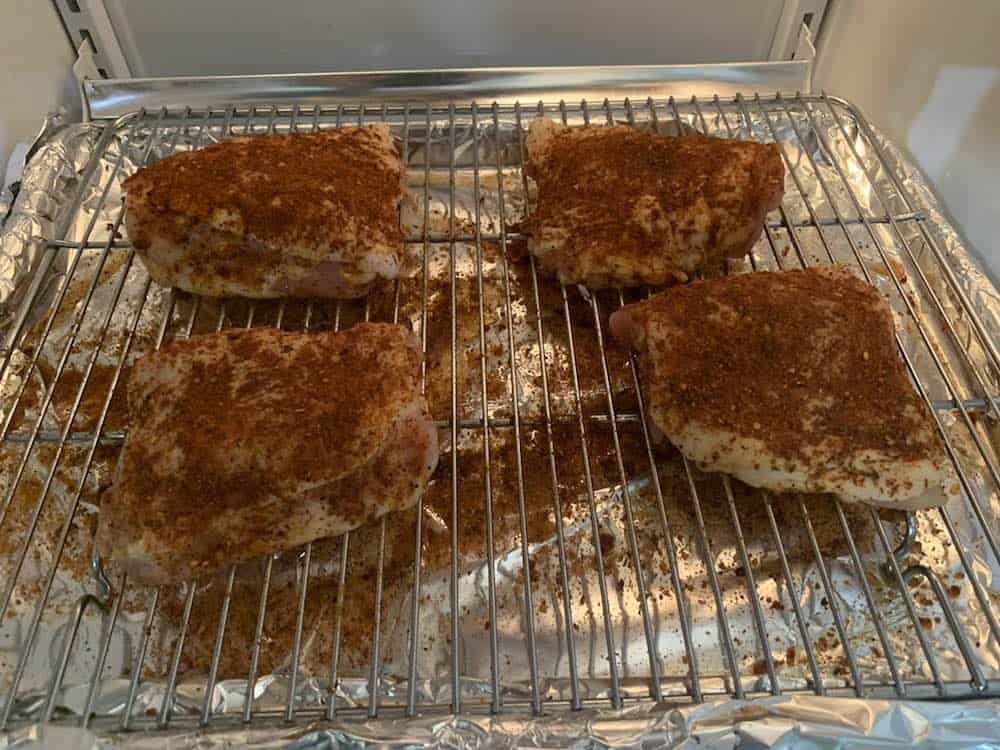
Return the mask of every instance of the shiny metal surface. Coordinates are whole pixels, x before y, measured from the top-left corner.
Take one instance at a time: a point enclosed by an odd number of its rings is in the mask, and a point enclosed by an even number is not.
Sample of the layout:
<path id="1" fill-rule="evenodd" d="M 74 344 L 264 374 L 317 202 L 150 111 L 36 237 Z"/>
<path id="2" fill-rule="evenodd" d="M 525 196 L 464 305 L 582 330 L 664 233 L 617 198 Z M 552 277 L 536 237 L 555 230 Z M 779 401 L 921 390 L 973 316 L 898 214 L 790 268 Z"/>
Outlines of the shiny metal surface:
<path id="1" fill-rule="evenodd" d="M 809 92 L 810 60 L 770 62 L 643 66 L 639 65 L 512 68 L 478 68 L 463 70 L 376 71 L 372 72 L 116 79 L 88 80 L 83 84 L 91 119 L 111 119 L 142 109 L 149 111 L 190 107 L 198 111 L 210 106 L 275 104 L 308 107 L 317 104 L 356 104 L 361 100 L 381 104 L 470 102 L 527 103 L 562 98 L 568 101 L 631 97 L 642 100 L 647 96 L 732 96 L 739 92 Z"/>

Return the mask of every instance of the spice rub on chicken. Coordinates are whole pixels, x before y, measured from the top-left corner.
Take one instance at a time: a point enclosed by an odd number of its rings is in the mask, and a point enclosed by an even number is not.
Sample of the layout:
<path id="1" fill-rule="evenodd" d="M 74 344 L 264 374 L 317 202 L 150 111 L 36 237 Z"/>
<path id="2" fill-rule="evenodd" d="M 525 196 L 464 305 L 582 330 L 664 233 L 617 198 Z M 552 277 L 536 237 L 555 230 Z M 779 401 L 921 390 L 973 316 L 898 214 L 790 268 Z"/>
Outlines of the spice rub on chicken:
<path id="1" fill-rule="evenodd" d="M 820 268 L 729 276 L 676 287 L 614 313 L 610 324 L 615 337 L 637 349 L 649 420 L 687 457 L 706 470 L 726 472 L 751 485 L 778 491 L 829 492 L 841 497 L 904 510 L 940 505 L 958 489 L 927 407 L 912 385 L 897 350 L 891 309 L 877 290 L 841 268 Z"/>
<path id="2" fill-rule="evenodd" d="M 136 361 L 128 385 L 130 427 L 112 487 L 102 501 L 97 546 L 103 556 L 120 562 L 132 577 L 152 583 L 181 580 L 209 573 L 231 564 L 342 533 L 389 512 L 413 506 L 421 496 L 438 459 L 437 433 L 420 390 L 420 345 L 404 326 L 364 323 L 342 332 L 300 333 L 268 328 L 228 331 L 172 342 Z"/>
<path id="3" fill-rule="evenodd" d="M 527 175 L 533 180 L 535 194 L 527 224 L 528 247 L 541 269 L 566 284 L 583 284 L 593 289 L 686 282 L 695 272 L 721 266 L 726 258 L 742 258 L 759 238 L 767 212 L 777 207 L 783 192 L 784 167 L 775 145 L 690 134 L 676 137 L 620 126 L 565 127 L 545 117 L 532 121 L 527 137 Z"/>
<path id="4" fill-rule="evenodd" d="M 205 296 L 267 298 L 291 296 L 346 298 L 362 297 L 379 278 L 392 279 L 398 276 L 403 239 L 397 211 L 402 197 L 403 166 L 386 124 L 375 124 L 303 134 L 274 134 L 234 137 L 198 150 L 171 155 L 137 172 L 125 181 L 127 209 L 125 223 L 129 239 L 155 282 Z"/>

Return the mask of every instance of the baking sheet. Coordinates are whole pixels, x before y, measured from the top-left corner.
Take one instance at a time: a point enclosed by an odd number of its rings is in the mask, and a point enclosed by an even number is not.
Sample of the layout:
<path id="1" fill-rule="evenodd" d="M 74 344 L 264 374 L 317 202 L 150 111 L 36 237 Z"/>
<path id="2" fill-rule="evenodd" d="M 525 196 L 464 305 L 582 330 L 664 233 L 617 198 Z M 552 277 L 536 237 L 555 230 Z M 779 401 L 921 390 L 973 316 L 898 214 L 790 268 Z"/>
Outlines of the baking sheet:
<path id="1" fill-rule="evenodd" d="M 454 254 L 459 418 L 473 424 L 483 416 L 481 361 L 486 361 L 486 411 L 492 421 L 490 470 L 500 685 L 511 712 L 531 695 L 524 584 L 508 341 L 514 342 L 539 689 L 545 702 L 571 698 L 567 630 L 571 631 L 581 699 L 607 699 L 611 674 L 581 446 L 588 449 L 613 640 L 625 698 L 646 699 L 650 675 L 635 566 L 627 545 L 624 492 L 633 505 L 664 696 L 684 698 L 690 690 L 689 668 L 650 467 L 638 423 L 619 423 L 627 482 L 621 481 L 606 415 L 608 406 L 590 300 L 582 289 L 566 290 L 588 436 L 580 438 L 561 290 L 543 279 L 538 287 L 570 592 L 562 596 L 532 280 L 519 240 L 504 247 L 495 240 L 441 242 L 450 230 L 469 236 L 501 229 L 500 188 L 504 195 L 504 230 L 514 232 L 524 204 L 514 112 L 457 116 L 454 127 L 442 111 L 427 126 L 389 114 L 410 163 L 404 222 L 417 240 L 426 233 L 430 241 L 410 243 L 410 276 L 400 284 L 398 315 L 427 337 L 427 393 L 450 447 L 451 405 L 450 266 Z M 147 288 L 145 272 L 120 244 L 121 180 L 143 161 L 220 138 L 226 124 L 243 133 L 246 120 L 163 126 L 150 119 L 117 132 L 85 185 L 81 208 L 71 217 L 67 237 L 96 247 L 58 250 L 3 383 L 6 404 L 37 351 L 21 414 L 12 417 L 13 437 L 30 436 L 47 386 L 79 319 L 73 346 L 7 517 L 7 565 L 15 555 L 55 456 L 51 438 L 66 426 L 86 364 L 96 350 L 95 370 L 70 428 L 79 435 L 64 448 L 1 634 L 7 680 L 78 488 L 80 500 L 16 709 L 24 719 L 36 712 L 63 646 L 73 609 L 84 592 L 101 592 L 89 576 L 91 533 L 127 421 L 118 384 L 90 470 L 83 472 L 89 436 L 97 424 L 116 366 L 154 345 L 170 300 L 166 290 Z M 838 260 L 856 266 L 851 244 L 835 220 L 838 210 L 867 266 L 893 305 L 903 342 L 932 400 L 952 397 L 889 275 L 895 272 L 963 399 L 984 396 L 922 286 L 917 265 L 932 284 L 972 360 L 995 394 L 995 376 L 921 234 L 919 222 L 931 233 L 991 334 L 997 332 L 998 295 L 964 250 L 919 174 L 881 137 L 877 142 L 919 206 L 916 219 L 845 108 L 847 141 L 830 109 L 812 104 L 812 121 L 798 105 L 745 119 L 741 106 L 678 108 L 686 126 L 782 142 L 803 191 L 788 177 L 784 207 L 792 233 L 772 214 L 772 231 L 753 249 L 754 268 L 827 261 L 826 246 Z M 838 606 L 868 687 L 890 684 L 892 677 L 832 505 L 825 498 L 808 501 L 836 593 L 825 592 L 795 504 L 777 498 L 774 507 L 792 564 L 792 587 L 784 580 L 759 494 L 735 487 L 781 689 L 806 688 L 810 675 L 790 597 L 796 591 L 828 690 L 848 685 L 848 668 L 831 613 Z M 490 701 L 491 657 L 482 430 L 458 430 L 460 662 L 464 695 L 470 705 Z M 451 701 L 450 585 L 451 455 L 446 453 L 423 506 L 417 701 L 445 706 Z M 81 126 L 59 133 L 36 156 L 3 235 L 9 284 L 0 300 L 13 310 L 53 226 L 37 217 L 51 216 L 91 157 L 101 128 Z M 684 467 L 675 455 L 661 451 L 655 465 L 673 538 L 704 693 L 732 690 Z M 697 484 L 744 690 L 770 689 L 719 478 L 699 476 Z M 366 707 L 379 524 L 350 535 L 337 708 Z M 388 523 L 382 609 L 382 706 L 405 702 L 416 516 L 412 510 Z M 296 704 L 308 709 L 327 700 L 343 539 L 313 545 Z M 916 540 L 902 564 L 924 563 L 939 575 L 986 677 L 996 677 L 1000 652 L 937 514 L 920 513 Z M 283 709 L 303 557 L 291 552 L 275 560 L 254 710 Z M 901 598 L 881 565 L 886 557 L 867 510 L 844 506 L 904 681 L 927 681 L 931 672 Z M 215 713 L 242 712 L 262 565 L 247 565 L 238 575 L 212 706 Z M 200 712 L 225 581 L 200 582 L 181 660 L 174 716 Z M 127 586 L 94 710 L 100 717 L 122 711 L 151 591 Z M 134 715 L 158 712 L 187 589 L 182 585 L 161 591 Z M 84 615 L 57 703 L 61 710 L 81 711 L 107 619 L 96 606 Z M 917 578 L 910 594 L 945 681 L 967 682 L 970 674 L 927 581 Z M 250 305 L 177 298 L 166 329 L 167 337 L 248 322 Z M 940 412 L 995 534 L 1000 500 L 970 434 L 953 410 Z M 948 508 L 980 584 L 997 601 L 996 564 L 964 497 Z M 627 354 L 606 340 L 611 396 L 619 413 L 636 409 Z M 365 315 L 364 304 L 316 303 L 310 313 L 313 327 L 347 325 Z M 851 165 L 846 176 L 892 266 L 887 269 L 838 174 L 837 165 Z M 396 291 L 387 288 L 369 298 L 371 319 L 393 319 Z M 24 444 L 7 439 L 4 477 L 9 482 L 21 460 Z M 47 344 L 37 349 L 46 309 L 65 289 Z M 277 302 L 254 307 L 253 325 L 274 324 Z M 283 326 L 302 326 L 305 304 L 284 308 Z M 478 265 L 482 261 L 485 345 L 480 347 Z M 992 451 L 992 421 L 976 414 L 980 440 Z M 672 108 L 657 106 L 656 127 L 676 130 Z M 901 216 L 899 230 L 916 253 L 912 259 L 883 216 Z M 264 115 L 250 124 L 260 131 L 289 121 Z M 631 118 L 652 127 L 653 111 L 636 106 Z M 886 520 L 891 543 L 902 537 L 903 520 Z M 597 297 L 604 316 L 619 303 L 615 295 Z M 873 186 L 853 158 L 852 143 L 875 181 Z M 812 226 L 804 195 L 825 226 Z M 569 107 L 569 122 L 583 122 L 583 111 Z M 457 168 L 452 195 L 448 171 L 453 156 Z M 616 105 L 611 116 L 627 121 L 628 111 Z M 568 597 L 574 619 L 567 629 L 564 613 Z M 596 106 L 588 115 L 602 122 L 606 113 Z M 107 574 L 116 589 L 121 579 L 112 567 Z M 818 177 L 834 189 L 831 204 Z"/>

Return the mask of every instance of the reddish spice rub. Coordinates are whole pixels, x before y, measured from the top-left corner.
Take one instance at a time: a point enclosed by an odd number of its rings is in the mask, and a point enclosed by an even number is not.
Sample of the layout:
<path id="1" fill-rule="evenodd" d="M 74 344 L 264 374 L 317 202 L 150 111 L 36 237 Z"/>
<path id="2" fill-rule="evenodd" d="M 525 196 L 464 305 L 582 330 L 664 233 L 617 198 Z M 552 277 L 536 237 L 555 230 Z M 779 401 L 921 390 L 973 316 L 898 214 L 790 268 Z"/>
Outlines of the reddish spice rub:
<path id="1" fill-rule="evenodd" d="M 693 272 L 720 265 L 726 257 L 742 257 L 759 237 L 766 212 L 778 205 L 783 189 L 784 169 L 776 146 L 692 134 L 674 137 L 623 126 L 564 128 L 547 119 L 533 121 L 528 138 L 529 161 L 525 169 L 538 188 L 532 215 L 528 218 L 529 250 L 539 259 L 541 267 L 565 283 L 583 283 L 593 288 L 613 286 L 658 285 L 672 281 L 686 281 Z"/>
<path id="2" fill-rule="evenodd" d="M 729 276 L 680 286 L 625 309 L 611 318 L 614 332 L 640 350 L 640 364 L 651 419 L 681 451 L 707 469 L 731 472 L 748 483 L 777 490 L 830 491 L 850 498 L 908 508 L 938 504 L 954 490 L 944 454 L 927 408 L 911 384 L 896 349 L 891 310 L 876 290 L 840 268 Z"/>
<path id="3" fill-rule="evenodd" d="M 403 238 L 397 211 L 402 197 L 402 165 L 386 125 L 371 125 L 304 134 L 278 134 L 234 137 L 198 150 L 171 155 L 137 172 L 123 183 L 128 194 L 127 233 L 157 282 L 208 295 L 263 297 L 294 295 L 349 297 L 362 295 L 377 276 L 396 277 Z"/>
<path id="4" fill-rule="evenodd" d="M 99 543 L 103 553 L 121 561 L 135 576 L 156 582 L 209 572 L 222 566 L 338 533 L 416 501 L 437 461 L 436 433 L 419 390 L 419 348 L 406 328 L 387 324 L 361 324 L 343 333 L 291 333 L 265 328 L 211 334 L 169 344 L 135 362 L 129 384 L 130 431 L 114 486 L 102 505 Z"/>

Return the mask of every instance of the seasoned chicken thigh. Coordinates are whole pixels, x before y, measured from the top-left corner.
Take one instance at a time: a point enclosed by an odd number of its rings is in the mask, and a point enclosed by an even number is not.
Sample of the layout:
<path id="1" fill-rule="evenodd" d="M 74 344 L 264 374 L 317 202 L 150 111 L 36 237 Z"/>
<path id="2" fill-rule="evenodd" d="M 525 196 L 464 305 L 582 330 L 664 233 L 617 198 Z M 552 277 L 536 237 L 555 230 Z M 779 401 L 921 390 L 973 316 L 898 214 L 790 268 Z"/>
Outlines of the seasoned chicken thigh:
<path id="1" fill-rule="evenodd" d="M 542 269 L 566 284 L 583 284 L 593 289 L 618 286 L 658 285 L 687 280 L 694 272 L 721 266 L 725 259 L 745 256 L 760 235 L 765 214 L 777 206 L 783 191 L 784 169 L 777 147 L 748 141 L 730 140 L 692 134 L 674 137 L 623 126 L 597 127 L 564 127 L 545 117 L 532 121 L 527 138 L 528 162 L 525 168 L 537 191 L 528 223 L 528 247 Z"/>
<path id="2" fill-rule="evenodd" d="M 844 497 L 903 510 L 940 505 L 958 489 L 928 410 L 910 382 L 896 348 L 891 310 L 876 289 L 841 269 L 827 268 L 729 276 L 676 287 L 614 313 L 610 325 L 615 337 L 637 349 L 649 420 L 686 456 L 705 470 L 730 473 L 748 484 L 777 491 L 830 492 Z"/>
<path id="3" fill-rule="evenodd" d="M 342 533 L 388 512 L 412 506 L 420 497 L 438 460 L 437 434 L 419 387 L 420 344 L 404 327 L 386 324 L 361 324 L 341 333 L 293 333 L 267 328 L 221 332 L 171 343 L 135 362 L 128 386 L 131 425 L 113 486 L 102 502 L 97 546 L 103 555 L 120 562 L 134 578 L 158 583 L 201 575 L 231 564 Z"/>
<path id="4" fill-rule="evenodd" d="M 235 137 L 199 150 L 172 155 L 136 173 L 125 181 L 127 196 L 126 231 L 136 251 L 155 282 L 206 296 L 265 298 L 290 296 L 348 298 L 363 296 L 377 279 L 394 279 L 398 275 L 403 239 L 398 216 L 403 168 L 387 126 L 380 124 L 301 134 L 282 134 Z"/>

